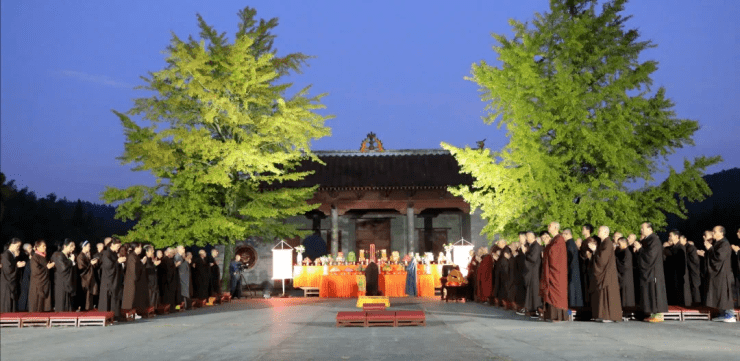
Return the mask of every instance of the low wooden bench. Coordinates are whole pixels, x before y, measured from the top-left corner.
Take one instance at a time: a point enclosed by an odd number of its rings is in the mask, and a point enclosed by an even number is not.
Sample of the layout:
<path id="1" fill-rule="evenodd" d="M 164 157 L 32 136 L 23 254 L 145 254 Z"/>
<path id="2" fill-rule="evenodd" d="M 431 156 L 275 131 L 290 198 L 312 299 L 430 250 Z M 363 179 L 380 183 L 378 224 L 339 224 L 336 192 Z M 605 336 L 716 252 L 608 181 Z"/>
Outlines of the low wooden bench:
<path id="1" fill-rule="evenodd" d="M 396 326 L 426 326 L 426 320 L 424 311 L 395 311 Z"/>
<path id="2" fill-rule="evenodd" d="M 136 321 L 135 320 L 136 314 L 136 310 L 134 309 L 121 309 L 120 312 L 121 312 L 122 320 L 126 322 Z"/>
<path id="3" fill-rule="evenodd" d="M 700 320 L 711 321 L 711 310 L 704 307 L 682 307 L 682 320 L 686 321 L 687 320 Z"/>
<path id="4" fill-rule="evenodd" d="M 78 327 L 78 319 L 79 313 L 75 312 L 61 312 L 49 314 L 49 327 L 60 326 L 65 326 Z"/>
<path id="5" fill-rule="evenodd" d="M 22 327 L 21 324 L 21 319 L 27 313 L 21 313 L 15 312 L 17 313 L 0 313 L 0 327 L 14 327 L 18 328 Z"/>
<path id="6" fill-rule="evenodd" d="M 366 313 L 359 311 L 345 311 L 341 312 L 338 312 L 336 318 L 336 327 L 343 326 L 343 327 L 350 326 L 360 326 L 364 327 L 367 326 L 366 321 Z"/>
<path id="7" fill-rule="evenodd" d="M 220 304 L 221 299 L 220 297 L 212 296 L 211 298 L 210 296 L 205 304 L 205 306 L 213 306 L 216 304 Z"/>
<path id="8" fill-rule="evenodd" d="M 320 291 L 318 287 L 300 287 L 304 292 L 304 297 L 308 297 L 313 296 L 319 297 L 320 293 Z"/>
<path id="9" fill-rule="evenodd" d="M 381 326 L 397 326 L 396 321 L 396 316 L 394 311 L 367 311 L 366 314 L 366 327 Z"/>
<path id="10" fill-rule="evenodd" d="M 47 327 L 49 326 L 49 313 L 28 313 L 21 317 L 21 327 L 36 327 L 40 326 Z"/>
<path id="11" fill-rule="evenodd" d="M 114 316 L 114 312 L 83 312 L 78 315 L 77 319 L 77 323 L 78 327 L 89 326 L 105 326 L 113 324 Z"/>
<path id="12" fill-rule="evenodd" d="M 363 311 L 382 311 L 386 310 L 386 305 L 383 303 L 365 303 L 362 305 Z"/>
<path id="13" fill-rule="evenodd" d="M 676 306 L 672 306 L 668 305 L 668 311 L 663 313 L 663 319 L 666 320 L 672 320 L 683 321 L 682 312 L 683 312 L 683 308 Z"/>
<path id="14" fill-rule="evenodd" d="M 224 303 L 230 303 L 232 298 L 232 297 L 230 293 L 223 293 L 221 296 L 221 302 Z"/>

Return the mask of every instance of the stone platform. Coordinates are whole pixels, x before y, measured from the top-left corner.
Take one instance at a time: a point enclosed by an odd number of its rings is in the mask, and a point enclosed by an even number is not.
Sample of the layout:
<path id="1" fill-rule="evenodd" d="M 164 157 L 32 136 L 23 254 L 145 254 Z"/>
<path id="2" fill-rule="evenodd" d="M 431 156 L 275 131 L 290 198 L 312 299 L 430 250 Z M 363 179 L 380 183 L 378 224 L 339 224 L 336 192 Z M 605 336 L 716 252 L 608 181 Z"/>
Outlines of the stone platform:
<path id="1" fill-rule="evenodd" d="M 512 312 L 477 303 L 443 303 L 437 299 L 390 298 L 391 310 L 425 310 L 427 327 L 387 328 L 336 328 L 334 320 L 338 311 L 356 311 L 356 299 L 322 299 L 301 297 L 284 299 L 258 299 L 236 300 L 232 303 L 139 320 L 103 328 L 54 328 L 2 329 L 0 340 L 0 357 L 3 361 L 16 360 L 133 360 L 372 360 L 529 360 L 536 359 L 559 360 L 622 360 L 626 359 L 687 360 L 736 360 L 740 354 L 740 323 L 733 324 L 702 321 L 670 322 L 655 324 L 634 321 L 611 324 L 588 322 L 563 322 L 554 324 L 516 315 Z"/>

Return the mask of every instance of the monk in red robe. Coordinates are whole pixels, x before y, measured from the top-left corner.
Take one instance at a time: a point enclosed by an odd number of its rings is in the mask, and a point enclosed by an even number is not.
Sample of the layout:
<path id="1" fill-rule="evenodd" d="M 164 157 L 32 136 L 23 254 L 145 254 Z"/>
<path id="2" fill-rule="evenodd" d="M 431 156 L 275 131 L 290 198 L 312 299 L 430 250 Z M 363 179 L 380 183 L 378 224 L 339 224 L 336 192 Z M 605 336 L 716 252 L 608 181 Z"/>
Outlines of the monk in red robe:
<path id="1" fill-rule="evenodd" d="M 482 257 L 482 258 L 477 270 L 477 275 L 476 279 L 477 283 L 476 292 L 477 302 L 488 302 L 489 298 L 493 296 L 493 259 L 490 253 Z"/>
<path id="2" fill-rule="evenodd" d="M 559 233 L 560 225 L 556 222 L 551 222 L 548 227 L 548 231 L 553 238 L 544 249 L 542 260 L 542 273 L 540 279 L 540 295 L 544 304 L 544 318 L 553 322 L 568 320 L 568 263 L 566 245 L 564 237 Z"/>

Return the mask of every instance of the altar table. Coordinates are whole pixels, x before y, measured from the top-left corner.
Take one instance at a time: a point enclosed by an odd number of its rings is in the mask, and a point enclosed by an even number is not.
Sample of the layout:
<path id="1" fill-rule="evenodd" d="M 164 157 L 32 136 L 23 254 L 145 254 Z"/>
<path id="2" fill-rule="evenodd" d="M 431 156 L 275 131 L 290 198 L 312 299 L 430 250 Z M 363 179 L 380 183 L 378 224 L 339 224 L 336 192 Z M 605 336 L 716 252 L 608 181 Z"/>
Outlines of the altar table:
<path id="1" fill-rule="evenodd" d="M 330 275 L 321 276 L 319 290 L 319 297 L 326 298 L 352 298 L 360 296 L 364 292 L 359 292 L 358 277 L 364 282 L 366 277 L 363 275 Z M 393 297 L 405 297 L 406 273 L 402 274 L 393 274 L 379 275 L 378 279 L 379 289 L 384 296 Z M 419 297 L 434 297 L 434 275 L 417 275 L 417 289 Z"/>
<path id="2" fill-rule="evenodd" d="M 319 288 L 321 284 L 321 278 L 324 272 L 324 266 L 294 266 L 293 288 L 306 287 L 314 287 Z"/>

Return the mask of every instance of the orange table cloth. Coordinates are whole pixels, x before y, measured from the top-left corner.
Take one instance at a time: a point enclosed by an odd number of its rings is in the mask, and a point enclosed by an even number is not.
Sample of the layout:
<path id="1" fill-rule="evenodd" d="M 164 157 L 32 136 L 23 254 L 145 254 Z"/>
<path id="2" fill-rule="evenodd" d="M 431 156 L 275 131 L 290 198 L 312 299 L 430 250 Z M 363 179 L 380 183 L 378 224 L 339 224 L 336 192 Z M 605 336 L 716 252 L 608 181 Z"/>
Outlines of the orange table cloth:
<path id="1" fill-rule="evenodd" d="M 405 272 L 402 274 L 387 274 L 379 276 L 379 283 L 378 287 L 384 296 L 391 297 L 405 297 L 406 274 Z"/>
<path id="2" fill-rule="evenodd" d="M 419 297 L 435 297 L 434 277 L 433 275 L 417 275 L 417 291 Z"/>
<path id="3" fill-rule="evenodd" d="M 294 266 L 294 270 L 293 287 L 297 288 L 302 287 L 314 287 L 319 288 L 321 284 L 321 278 L 323 275 L 323 266 Z"/>
<path id="4" fill-rule="evenodd" d="M 319 297 L 324 298 L 341 298 L 358 297 L 359 295 L 358 277 L 364 279 L 365 275 L 325 275 L 321 277 L 321 282 L 319 288 Z"/>

